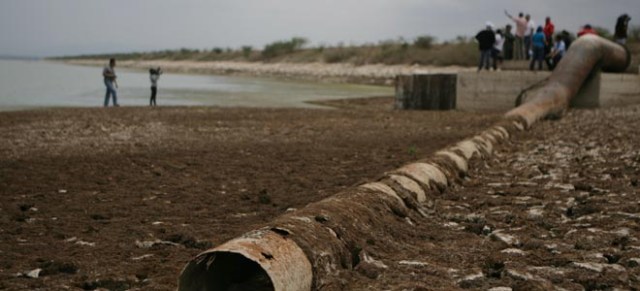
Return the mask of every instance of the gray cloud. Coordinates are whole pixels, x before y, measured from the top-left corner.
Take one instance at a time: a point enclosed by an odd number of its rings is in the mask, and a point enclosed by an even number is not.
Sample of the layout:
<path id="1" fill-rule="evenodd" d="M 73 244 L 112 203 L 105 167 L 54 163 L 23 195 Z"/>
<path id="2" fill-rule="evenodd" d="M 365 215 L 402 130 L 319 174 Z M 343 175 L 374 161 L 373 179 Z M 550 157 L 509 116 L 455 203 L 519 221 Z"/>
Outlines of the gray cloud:
<path id="1" fill-rule="evenodd" d="M 0 54 L 27 55 L 53 55 L 148 50 L 187 47 L 191 48 L 236 47 L 247 45 L 259 47 L 276 40 L 299 36 L 308 37 L 314 44 L 365 43 L 400 37 L 411 39 L 424 34 L 434 35 L 442 40 L 451 39 L 458 35 L 473 35 L 488 19 L 499 26 L 509 23 L 503 12 L 505 8 L 514 13 L 522 11 L 532 14 L 538 24 L 547 16 L 552 16 L 558 28 L 576 31 L 581 25 L 588 23 L 613 29 L 617 15 L 627 12 L 633 17 L 632 24 L 640 22 L 640 0 L 542 0 L 522 2 L 502 0 L 328 0 L 322 1 L 300 0 L 108 0 L 3 0 L 0 4 Z"/>

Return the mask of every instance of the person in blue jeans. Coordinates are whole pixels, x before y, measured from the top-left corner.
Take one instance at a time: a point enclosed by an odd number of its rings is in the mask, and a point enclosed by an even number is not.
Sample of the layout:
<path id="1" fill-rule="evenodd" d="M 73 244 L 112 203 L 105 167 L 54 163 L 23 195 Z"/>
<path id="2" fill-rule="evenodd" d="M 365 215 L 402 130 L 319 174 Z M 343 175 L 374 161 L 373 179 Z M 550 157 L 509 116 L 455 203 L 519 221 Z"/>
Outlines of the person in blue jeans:
<path id="1" fill-rule="evenodd" d="M 496 37 L 493 28 L 493 24 L 489 22 L 486 23 L 486 28 L 478 33 L 475 37 L 478 43 L 480 52 L 480 62 L 478 67 L 478 71 L 481 71 L 483 67 L 488 71 L 490 67 L 490 63 L 492 55 L 493 48 L 496 41 Z"/>
<path id="2" fill-rule="evenodd" d="M 113 106 L 118 107 L 119 105 L 117 101 L 117 91 L 116 93 L 117 86 L 116 79 L 117 77 L 114 69 L 116 65 L 116 62 L 114 58 L 109 59 L 109 65 L 104 68 L 103 71 L 104 83 L 106 87 L 106 91 L 104 103 L 104 107 L 107 107 L 109 102 L 109 97 L 112 96 L 113 100 Z"/>
<path id="3" fill-rule="evenodd" d="M 546 38 L 542 26 L 538 26 L 536 33 L 532 37 L 532 44 L 533 56 L 530 63 L 530 70 L 534 70 L 534 66 L 537 61 L 538 64 L 538 70 L 542 70 L 543 62 L 545 58 L 545 48 L 547 44 Z"/>

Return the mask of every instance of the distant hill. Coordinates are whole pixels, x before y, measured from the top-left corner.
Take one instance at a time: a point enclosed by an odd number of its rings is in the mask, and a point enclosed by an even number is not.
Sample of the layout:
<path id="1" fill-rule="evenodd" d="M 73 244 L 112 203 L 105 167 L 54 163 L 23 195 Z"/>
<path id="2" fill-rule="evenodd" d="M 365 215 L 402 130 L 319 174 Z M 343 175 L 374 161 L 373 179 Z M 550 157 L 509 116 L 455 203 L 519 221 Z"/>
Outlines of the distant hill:
<path id="1" fill-rule="evenodd" d="M 43 58 L 31 56 L 25 56 L 7 55 L 0 55 L 0 59 L 3 60 L 39 60 Z"/>

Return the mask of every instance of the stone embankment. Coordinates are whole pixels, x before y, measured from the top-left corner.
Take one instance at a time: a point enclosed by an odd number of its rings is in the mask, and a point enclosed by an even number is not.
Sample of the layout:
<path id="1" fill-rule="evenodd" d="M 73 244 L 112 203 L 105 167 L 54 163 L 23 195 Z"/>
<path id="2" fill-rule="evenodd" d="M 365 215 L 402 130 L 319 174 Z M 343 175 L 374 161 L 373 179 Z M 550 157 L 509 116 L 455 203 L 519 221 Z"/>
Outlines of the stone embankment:
<path id="1" fill-rule="evenodd" d="M 473 69 L 461 67 L 442 67 L 398 65 L 366 65 L 358 66 L 347 64 L 303 63 L 263 63 L 241 62 L 209 62 L 160 60 L 130 61 L 118 61 L 117 65 L 121 67 L 145 70 L 152 67 L 161 67 L 165 72 L 185 73 L 254 76 L 263 77 L 275 77 L 300 80 L 318 80 L 334 82 L 342 82 L 385 85 L 391 85 L 396 75 L 403 74 L 426 73 L 452 73 L 462 71 L 473 71 Z M 101 66 L 105 65 L 107 61 L 97 60 L 68 60 L 67 63 L 78 65 Z"/>

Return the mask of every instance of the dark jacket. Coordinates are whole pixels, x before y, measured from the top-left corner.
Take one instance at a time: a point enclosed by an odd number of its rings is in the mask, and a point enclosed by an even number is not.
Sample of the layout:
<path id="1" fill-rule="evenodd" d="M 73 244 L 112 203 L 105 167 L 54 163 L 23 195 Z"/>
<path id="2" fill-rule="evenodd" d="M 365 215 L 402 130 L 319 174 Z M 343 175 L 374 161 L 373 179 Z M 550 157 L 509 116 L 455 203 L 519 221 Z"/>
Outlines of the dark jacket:
<path id="1" fill-rule="evenodd" d="M 615 28 L 615 32 L 614 36 L 617 38 L 627 38 L 627 35 L 628 23 L 630 19 L 629 15 L 624 14 L 617 19 L 617 22 Z"/>
<path id="2" fill-rule="evenodd" d="M 475 36 L 475 38 L 479 44 L 479 49 L 482 51 L 492 49 L 493 46 L 496 40 L 495 35 L 495 33 L 491 30 L 486 29 L 481 31 Z"/>

